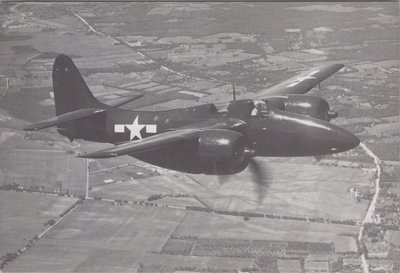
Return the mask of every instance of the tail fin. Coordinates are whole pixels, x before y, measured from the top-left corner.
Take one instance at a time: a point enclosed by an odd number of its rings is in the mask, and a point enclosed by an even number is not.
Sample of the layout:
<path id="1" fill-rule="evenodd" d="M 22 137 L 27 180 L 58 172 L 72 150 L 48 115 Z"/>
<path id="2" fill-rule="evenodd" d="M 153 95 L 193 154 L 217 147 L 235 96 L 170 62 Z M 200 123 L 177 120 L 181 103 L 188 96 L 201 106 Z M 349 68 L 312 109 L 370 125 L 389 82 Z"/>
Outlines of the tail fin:
<path id="1" fill-rule="evenodd" d="M 58 115 L 85 108 L 93 108 L 104 107 L 105 105 L 96 99 L 93 95 L 76 67 L 70 57 L 61 54 L 56 57 L 52 72 L 54 96 L 55 101 L 56 115 Z"/>

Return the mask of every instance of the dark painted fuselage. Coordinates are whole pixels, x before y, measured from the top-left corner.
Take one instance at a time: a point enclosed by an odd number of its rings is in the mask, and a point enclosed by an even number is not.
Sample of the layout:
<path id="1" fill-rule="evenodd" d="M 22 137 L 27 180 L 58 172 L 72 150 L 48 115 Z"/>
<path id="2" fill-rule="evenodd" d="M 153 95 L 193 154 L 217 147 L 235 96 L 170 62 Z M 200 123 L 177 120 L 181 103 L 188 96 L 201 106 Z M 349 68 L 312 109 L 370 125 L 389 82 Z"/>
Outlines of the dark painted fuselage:
<path id="1" fill-rule="evenodd" d="M 253 115 L 248 111 L 232 112 L 228 111 L 218 112 L 213 104 L 208 104 L 187 108 L 174 110 L 153 112 L 149 111 L 133 111 L 109 107 L 104 113 L 72 123 L 61 133 L 71 138 L 80 138 L 92 141 L 104 142 L 113 144 L 137 140 L 161 133 L 185 127 L 190 128 L 204 128 L 212 124 L 222 124 L 243 121 L 243 126 L 236 124 L 233 129 L 243 134 L 246 138 L 246 148 L 253 151 L 255 156 L 291 157 L 296 156 L 312 156 L 336 153 L 348 150 L 358 145 L 360 141 L 354 135 L 341 128 L 322 120 L 283 111 L 275 110 L 259 115 Z M 199 154 L 198 141 L 191 141 L 177 146 L 159 149 L 142 154 L 135 154 L 134 157 L 154 165 L 180 171 L 191 173 L 216 173 L 212 169 L 214 165 L 207 166 L 208 162 L 204 162 Z M 233 173 L 245 168 L 248 164 L 235 167 L 235 170 L 220 171 L 217 173 Z"/>

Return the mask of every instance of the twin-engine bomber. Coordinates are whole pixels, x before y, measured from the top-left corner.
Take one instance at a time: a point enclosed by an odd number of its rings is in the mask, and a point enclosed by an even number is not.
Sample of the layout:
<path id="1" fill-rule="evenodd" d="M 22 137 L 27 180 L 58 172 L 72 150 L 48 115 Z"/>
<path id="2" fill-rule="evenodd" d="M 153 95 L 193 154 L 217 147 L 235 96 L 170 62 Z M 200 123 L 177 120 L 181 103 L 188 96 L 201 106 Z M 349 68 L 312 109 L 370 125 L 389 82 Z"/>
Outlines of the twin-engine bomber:
<path id="1" fill-rule="evenodd" d="M 138 95 L 104 104 L 94 97 L 70 57 L 61 54 L 56 57 L 52 72 L 56 117 L 28 126 L 25 130 L 36 130 L 57 126 L 58 132 L 72 140 L 76 139 L 115 144 L 112 148 L 79 155 L 83 158 L 107 158 L 128 155 L 157 166 L 186 173 L 228 175 L 240 172 L 248 166 L 255 167 L 254 157 L 283 157 L 316 156 L 343 152 L 358 146 L 359 140 L 355 135 L 328 122 L 338 114 L 331 110 L 326 100 L 316 96 L 304 95 L 322 81 L 342 68 L 342 64 L 334 64 L 310 70 L 279 84 L 252 95 L 248 99 L 232 100 L 224 110 L 218 110 L 214 104 L 206 104 L 192 107 L 163 111 L 135 111 L 117 108 L 122 105 L 137 99 Z"/>

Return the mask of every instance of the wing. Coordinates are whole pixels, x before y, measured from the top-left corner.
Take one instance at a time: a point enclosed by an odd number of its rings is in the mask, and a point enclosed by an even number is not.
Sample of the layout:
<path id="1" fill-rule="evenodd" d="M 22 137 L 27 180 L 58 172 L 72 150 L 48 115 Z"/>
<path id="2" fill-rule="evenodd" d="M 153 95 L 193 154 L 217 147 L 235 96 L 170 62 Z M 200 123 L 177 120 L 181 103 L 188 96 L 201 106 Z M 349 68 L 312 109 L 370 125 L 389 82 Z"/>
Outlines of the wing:
<path id="1" fill-rule="evenodd" d="M 197 140 L 199 136 L 200 132 L 210 129 L 225 130 L 236 130 L 246 125 L 243 121 L 236 119 L 227 119 L 224 121 L 218 121 L 195 124 L 178 129 L 173 131 L 169 131 L 152 136 L 136 141 L 124 143 L 107 149 L 79 155 L 80 158 L 107 158 L 125 155 L 132 155 L 149 152 L 163 148 L 174 147 L 177 145 L 181 145 L 189 141 Z"/>
<path id="2" fill-rule="evenodd" d="M 187 130 L 182 130 L 167 132 L 152 136 L 138 141 L 130 142 L 114 146 L 114 147 L 90 153 L 84 154 L 79 155 L 78 157 L 83 158 L 107 158 L 130 154 L 132 155 L 151 151 L 168 147 L 175 145 L 179 145 L 183 143 L 182 142 L 196 138 L 198 136 L 199 130 L 197 129 L 185 129 Z"/>
<path id="3" fill-rule="evenodd" d="M 261 91 L 255 94 L 253 98 L 264 98 L 268 96 L 280 95 L 291 94 L 304 94 L 311 90 L 315 86 L 345 66 L 341 64 L 332 64 L 319 68 L 315 68 L 302 73 L 292 78 L 281 83 Z"/>

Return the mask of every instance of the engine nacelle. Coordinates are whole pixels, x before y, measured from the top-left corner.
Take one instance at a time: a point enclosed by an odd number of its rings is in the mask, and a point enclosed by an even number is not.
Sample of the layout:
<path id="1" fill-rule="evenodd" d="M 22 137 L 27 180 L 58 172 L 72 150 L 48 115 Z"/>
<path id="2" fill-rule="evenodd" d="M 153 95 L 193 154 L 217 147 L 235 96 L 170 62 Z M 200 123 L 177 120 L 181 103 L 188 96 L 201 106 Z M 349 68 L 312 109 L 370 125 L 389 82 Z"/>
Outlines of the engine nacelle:
<path id="1" fill-rule="evenodd" d="M 199 156 L 204 160 L 217 160 L 224 159 L 233 160 L 238 159 L 242 157 L 245 149 L 246 143 L 245 139 L 243 135 L 234 131 L 218 129 L 212 129 L 201 132 L 198 140 Z"/>
<path id="2" fill-rule="evenodd" d="M 269 97 L 265 100 L 272 102 L 273 106 L 281 110 L 293 113 L 304 115 L 323 120 L 329 121 L 333 118 L 337 118 L 337 112 L 329 110 L 331 109 L 327 101 L 321 97 L 308 95 L 287 95 L 283 96 Z"/>
<path id="3" fill-rule="evenodd" d="M 215 129 L 212 129 L 201 132 L 198 141 L 198 151 L 203 167 L 204 174 L 232 174 L 242 170 L 248 165 L 248 159 L 245 155 L 246 143 L 245 137 L 241 134 L 230 130 Z"/>

